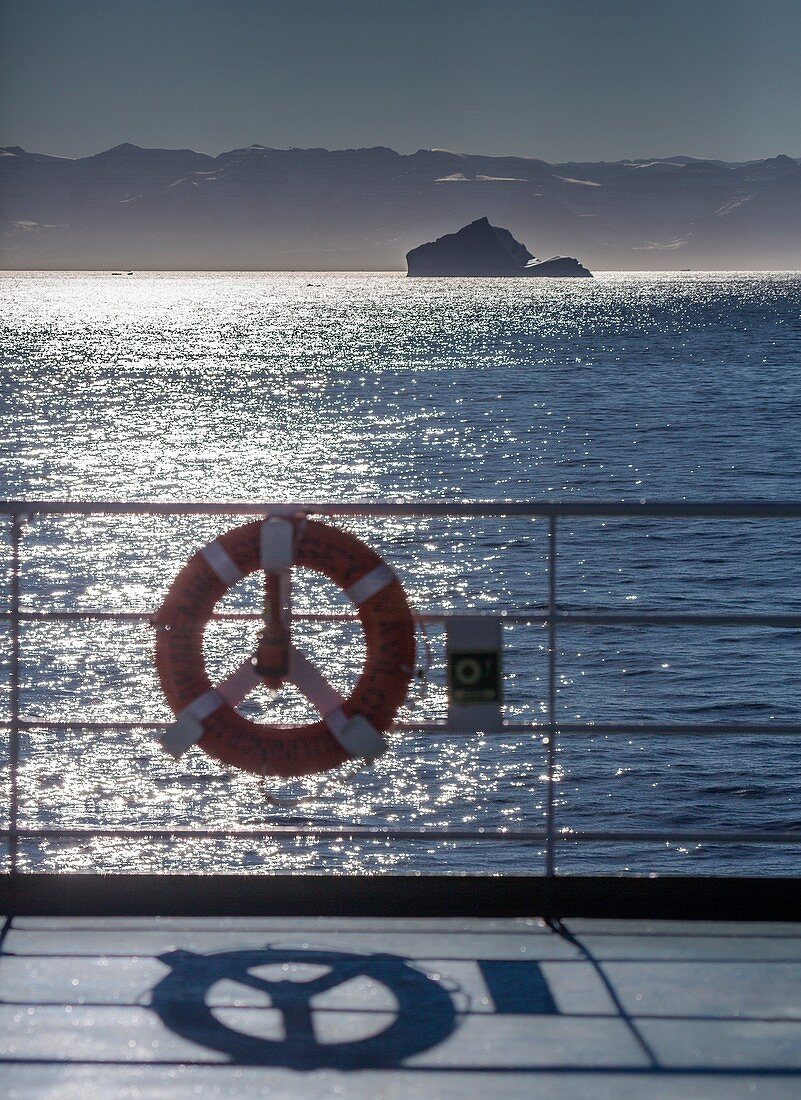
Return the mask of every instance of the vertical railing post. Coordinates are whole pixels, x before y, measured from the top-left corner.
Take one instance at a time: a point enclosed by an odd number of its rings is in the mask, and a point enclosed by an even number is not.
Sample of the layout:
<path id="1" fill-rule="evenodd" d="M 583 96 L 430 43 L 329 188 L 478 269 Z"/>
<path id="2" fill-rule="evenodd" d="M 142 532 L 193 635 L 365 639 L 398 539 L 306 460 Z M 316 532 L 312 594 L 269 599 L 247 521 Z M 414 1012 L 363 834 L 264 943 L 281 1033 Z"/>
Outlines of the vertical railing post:
<path id="1" fill-rule="evenodd" d="M 10 593 L 10 662 L 9 666 L 10 714 L 9 747 L 9 869 L 12 874 L 18 872 L 19 785 L 20 740 L 20 548 L 24 516 L 14 512 L 11 520 Z"/>
<path id="2" fill-rule="evenodd" d="M 557 623 L 556 619 L 557 603 L 556 596 L 557 592 L 556 573 L 557 515 L 553 514 L 549 517 L 548 540 L 548 711 L 546 817 L 546 875 L 552 877 L 555 873 L 555 779 L 556 757 L 557 690 Z"/>

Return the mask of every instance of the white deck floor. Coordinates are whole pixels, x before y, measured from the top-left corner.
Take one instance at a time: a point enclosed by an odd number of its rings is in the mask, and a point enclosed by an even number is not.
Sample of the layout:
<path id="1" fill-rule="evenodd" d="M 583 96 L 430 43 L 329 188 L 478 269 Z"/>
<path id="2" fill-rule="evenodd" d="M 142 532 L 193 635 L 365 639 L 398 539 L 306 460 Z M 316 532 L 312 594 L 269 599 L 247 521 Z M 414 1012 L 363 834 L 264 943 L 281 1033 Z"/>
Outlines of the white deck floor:
<path id="1" fill-rule="evenodd" d="M 720 1098 L 801 1096 L 801 925 L 572 920 L 557 931 L 536 920 L 407 920 L 308 918 L 16 918 L 6 925 L 0 969 L 0 1094 L 13 1098 L 214 1097 L 329 1098 L 473 1098 Z"/>

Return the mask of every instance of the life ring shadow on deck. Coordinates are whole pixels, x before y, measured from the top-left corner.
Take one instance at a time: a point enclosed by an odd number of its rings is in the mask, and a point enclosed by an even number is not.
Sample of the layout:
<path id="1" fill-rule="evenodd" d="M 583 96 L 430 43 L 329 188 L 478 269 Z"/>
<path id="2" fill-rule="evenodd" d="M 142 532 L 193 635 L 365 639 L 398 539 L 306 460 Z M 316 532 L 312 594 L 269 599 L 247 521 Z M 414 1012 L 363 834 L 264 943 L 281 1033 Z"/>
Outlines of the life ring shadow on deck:
<path id="1" fill-rule="evenodd" d="M 363 954 L 300 948 L 267 948 L 203 954 L 180 950 L 158 956 L 171 970 L 152 990 L 151 1005 L 166 1027 L 183 1038 L 228 1055 L 235 1064 L 266 1065 L 302 1070 L 331 1069 L 350 1070 L 397 1067 L 408 1057 L 436 1046 L 454 1031 L 458 1015 L 451 996 L 438 982 L 413 966 L 410 959 L 390 954 Z M 394 999 L 394 1018 L 384 1030 L 365 1037 L 320 1043 L 315 1033 L 313 999 L 360 977 L 385 987 Z M 218 1009 L 208 1003 L 207 995 L 212 986 L 221 981 L 234 982 L 268 997 L 271 1008 L 282 1016 L 282 1038 L 244 1033 L 221 1021 Z M 310 967 L 323 972 L 303 980 L 259 975 L 253 971 L 276 967 L 282 969 Z"/>

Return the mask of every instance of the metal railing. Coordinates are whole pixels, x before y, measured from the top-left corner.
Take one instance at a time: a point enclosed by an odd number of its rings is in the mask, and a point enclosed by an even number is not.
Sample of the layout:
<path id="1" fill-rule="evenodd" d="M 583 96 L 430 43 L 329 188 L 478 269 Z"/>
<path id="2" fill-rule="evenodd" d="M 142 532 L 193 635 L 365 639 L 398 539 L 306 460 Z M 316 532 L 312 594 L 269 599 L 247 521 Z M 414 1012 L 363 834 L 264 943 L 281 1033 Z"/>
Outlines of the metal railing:
<path id="1" fill-rule="evenodd" d="M 567 519 L 717 521 L 760 521 L 801 520 L 801 502 L 728 501 L 714 502 L 619 502 L 333 503 L 259 503 L 3 501 L 0 511 L 10 522 L 9 609 L 0 615 L 9 625 L 9 720 L 0 722 L 0 729 L 8 731 L 9 825 L 0 834 L 7 841 L 11 874 L 19 870 L 19 849 L 21 840 L 71 840 L 83 838 L 147 839 L 315 838 L 321 839 L 515 842 L 543 846 L 546 876 L 555 876 L 559 843 L 674 842 L 801 844 L 801 831 L 650 829 L 558 829 L 556 817 L 556 774 L 558 738 L 572 735 L 787 736 L 801 736 L 801 722 L 565 722 L 557 714 L 559 632 L 570 627 L 756 627 L 801 630 L 801 613 L 676 612 L 618 613 L 564 610 L 558 602 L 558 523 Z M 547 690 L 545 718 L 541 721 L 504 723 L 500 736 L 524 732 L 542 736 L 546 749 L 545 827 L 537 830 L 502 828 L 399 828 L 279 825 L 230 829 L 170 828 L 39 828 L 19 826 L 21 733 L 32 728 L 99 731 L 159 730 L 170 723 L 154 721 L 113 722 L 26 720 L 21 715 L 21 632 L 25 622 L 84 620 L 149 621 L 151 612 L 77 611 L 27 611 L 22 604 L 21 554 L 25 524 L 34 517 L 95 515 L 226 516 L 260 517 L 289 511 L 323 517 L 449 519 L 523 519 L 547 521 L 547 599 L 540 611 L 502 612 L 503 622 L 539 625 L 547 631 Z M 396 723 L 398 730 L 455 735 L 442 722 Z M 349 620 L 355 616 L 333 612 L 293 615 L 296 619 L 322 622 Z M 215 619 L 259 619 L 258 613 L 215 613 Z M 449 618 L 444 614 L 422 614 L 422 622 L 442 624 Z"/>

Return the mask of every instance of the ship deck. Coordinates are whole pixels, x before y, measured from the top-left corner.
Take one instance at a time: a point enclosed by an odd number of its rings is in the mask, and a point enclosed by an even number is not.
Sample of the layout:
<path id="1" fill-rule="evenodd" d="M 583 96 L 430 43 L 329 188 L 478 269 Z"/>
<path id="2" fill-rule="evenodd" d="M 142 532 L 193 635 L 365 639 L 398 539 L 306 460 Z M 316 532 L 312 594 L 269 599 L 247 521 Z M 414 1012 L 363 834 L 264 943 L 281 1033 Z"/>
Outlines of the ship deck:
<path id="1" fill-rule="evenodd" d="M 448 917 L 442 918 L 316 916 L 16 916 L 5 919 L 0 962 L 0 1079 L 9 1098 L 49 1096 L 86 1098 L 183 1096 L 368 1097 L 568 1097 L 797 1097 L 801 1088 L 801 923 L 782 922 Z"/>

